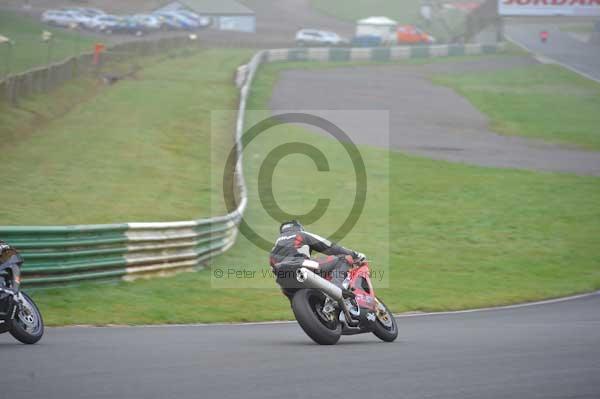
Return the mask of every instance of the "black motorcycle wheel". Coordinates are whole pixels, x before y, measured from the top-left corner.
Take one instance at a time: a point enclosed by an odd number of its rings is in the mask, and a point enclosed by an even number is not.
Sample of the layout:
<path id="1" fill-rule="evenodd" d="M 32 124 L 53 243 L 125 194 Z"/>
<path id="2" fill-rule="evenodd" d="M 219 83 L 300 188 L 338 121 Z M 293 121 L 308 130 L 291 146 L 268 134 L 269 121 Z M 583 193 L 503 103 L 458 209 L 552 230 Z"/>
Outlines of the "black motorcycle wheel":
<path id="1" fill-rule="evenodd" d="M 376 320 L 374 324 L 373 334 L 383 341 L 388 342 L 393 342 L 397 338 L 398 334 L 398 329 L 397 325 L 396 320 L 385 304 L 381 300 L 377 299 L 379 303 L 376 315 Z"/>
<path id="2" fill-rule="evenodd" d="M 341 336 L 342 328 L 339 320 L 327 320 L 322 313 L 320 307 L 322 307 L 326 296 L 318 290 L 308 289 L 302 289 L 296 292 L 292 300 L 292 308 L 297 321 L 306 334 L 315 342 L 321 345 L 335 345 Z"/>
<path id="3" fill-rule="evenodd" d="M 21 291 L 24 301 L 24 305 L 25 309 L 16 312 L 14 319 L 9 322 L 9 331 L 12 336 L 19 341 L 25 344 L 34 344 L 42 338 L 44 331 L 44 326 L 41 314 L 36 304 L 28 295 Z"/>

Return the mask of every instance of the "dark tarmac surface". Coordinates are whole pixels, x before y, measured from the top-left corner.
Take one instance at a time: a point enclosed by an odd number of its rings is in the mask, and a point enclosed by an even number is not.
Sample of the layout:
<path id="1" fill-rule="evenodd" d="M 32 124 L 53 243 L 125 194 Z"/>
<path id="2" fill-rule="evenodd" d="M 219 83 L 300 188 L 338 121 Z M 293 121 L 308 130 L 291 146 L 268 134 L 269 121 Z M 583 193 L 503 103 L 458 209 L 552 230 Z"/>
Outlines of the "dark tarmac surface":
<path id="1" fill-rule="evenodd" d="M 341 397 L 346 398 L 503 398 L 600 398 L 600 293 L 588 297 L 563 302 L 511 309 L 399 318 L 399 339 L 393 343 L 383 343 L 371 334 L 343 337 L 335 347 L 321 347 L 311 342 L 296 323 L 253 325 L 178 326 L 103 328 L 50 328 L 38 345 L 24 346 L 5 334 L 0 337 L 0 346 L 2 397 L 13 399 L 37 397 L 52 398 L 261 398 Z"/>
<path id="2" fill-rule="evenodd" d="M 494 167 L 526 169 L 600 176 L 600 152 L 581 150 L 521 137 L 499 135 L 490 130 L 488 119 L 476 109 L 464 98 L 449 88 L 433 85 L 426 77 L 431 74 L 499 69 L 537 63 L 532 57 L 521 57 L 485 58 L 445 63 L 432 63 L 424 66 L 394 65 L 366 66 L 316 70 L 284 70 L 271 98 L 270 108 L 274 110 L 316 110 L 315 114 L 324 116 L 347 132 L 351 139 L 358 144 L 368 144 L 441 160 Z M 329 113 L 317 110 L 389 110 L 389 131 L 385 123 L 376 123 L 357 112 L 344 114 L 338 120 Z"/>

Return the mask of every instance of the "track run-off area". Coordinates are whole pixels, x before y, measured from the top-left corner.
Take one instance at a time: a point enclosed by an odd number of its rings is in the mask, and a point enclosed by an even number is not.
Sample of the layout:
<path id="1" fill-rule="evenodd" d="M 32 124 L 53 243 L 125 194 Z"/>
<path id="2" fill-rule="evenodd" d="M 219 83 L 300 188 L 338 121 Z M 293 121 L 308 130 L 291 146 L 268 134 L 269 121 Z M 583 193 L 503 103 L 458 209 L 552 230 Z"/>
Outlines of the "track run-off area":
<path id="1" fill-rule="evenodd" d="M 313 344 L 296 323 L 135 327 L 83 327 L 49 328 L 40 344 L 30 347 L 21 345 L 8 336 L 0 336 L 0 350 L 3 366 L 0 376 L 4 397 L 16 399 L 35 397 L 58 398 L 249 398 L 304 398 L 317 391 L 323 397 L 363 398 L 368 397 L 420 398 L 597 398 L 600 394 L 600 292 L 570 300 L 513 308 L 397 318 L 401 335 L 395 343 L 383 343 L 372 335 L 344 336 L 336 346 L 324 347 Z"/>
<path id="2" fill-rule="evenodd" d="M 309 110 L 318 114 L 320 110 L 385 110 L 389 112 L 389 124 L 381 123 L 375 125 L 362 119 L 361 113 L 344 113 L 344 118 L 332 121 L 347 133 L 356 144 L 368 144 L 434 159 L 491 167 L 524 169 L 600 176 L 600 152 L 584 150 L 536 139 L 499 134 L 491 130 L 489 118 L 478 110 L 465 98 L 450 88 L 432 83 L 431 77 L 441 74 L 451 75 L 500 71 L 531 67 L 539 64 L 532 56 L 515 56 L 473 59 L 415 65 L 350 66 L 323 70 L 293 69 L 283 71 L 271 97 L 270 108 L 274 110 Z"/>

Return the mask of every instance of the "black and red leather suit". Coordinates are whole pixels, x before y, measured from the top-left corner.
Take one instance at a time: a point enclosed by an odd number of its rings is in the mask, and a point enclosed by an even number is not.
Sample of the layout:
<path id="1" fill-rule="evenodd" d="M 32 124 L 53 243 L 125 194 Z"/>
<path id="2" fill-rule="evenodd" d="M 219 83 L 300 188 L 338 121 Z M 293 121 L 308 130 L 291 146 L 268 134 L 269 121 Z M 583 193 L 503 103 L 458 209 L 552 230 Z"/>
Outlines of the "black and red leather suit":
<path id="1" fill-rule="evenodd" d="M 300 267 L 306 267 L 319 274 L 331 273 L 332 277 L 331 282 L 341 288 L 346 275 L 358 253 L 340 246 L 320 236 L 303 230 L 301 225 L 289 225 L 284 224 L 272 250 L 270 254 L 270 263 L 278 281 L 286 295 L 290 297 L 295 289 L 299 288 L 295 282 L 295 271 Z M 320 258 L 311 258 L 312 251 L 316 251 L 330 256 Z"/>

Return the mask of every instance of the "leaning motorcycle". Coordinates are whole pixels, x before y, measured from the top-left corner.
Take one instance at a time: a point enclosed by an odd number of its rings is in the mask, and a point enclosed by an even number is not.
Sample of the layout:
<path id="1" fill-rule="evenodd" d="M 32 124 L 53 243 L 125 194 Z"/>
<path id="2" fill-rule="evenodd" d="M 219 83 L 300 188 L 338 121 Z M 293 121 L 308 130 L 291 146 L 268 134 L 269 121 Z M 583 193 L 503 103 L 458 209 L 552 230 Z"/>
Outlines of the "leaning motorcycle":
<path id="1" fill-rule="evenodd" d="M 291 300 L 292 309 L 297 321 L 306 334 L 315 342 L 322 345 L 331 345 L 336 344 L 342 335 L 350 335 L 366 333 L 372 333 L 380 339 L 386 342 L 393 342 L 398 336 L 398 327 L 392 313 L 380 299 L 376 297 L 371 280 L 368 262 L 364 261 L 360 263 L 355 263 L 348 273 L 343 284 L 345 291 L 330 282 L 331 276 L 322 277 L 312 271 L 307 267 L 300 267 L 296 272 L 295 278 L 300 286 L 295 292 Z"/>
<path id="2" fill-rule="evenodd" d="M 0 241 L 0 333 L 8 332 L 19 341 L 25 344 L 34 344 L 40 340 L 44 332 L 44 326 L 42 317 L 38 308 L 34 302 L 27 294 L 20 290 L 21 273 L 20 272 L 23 259 L 15 249 Z"/>

